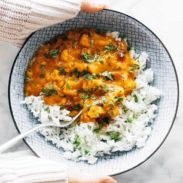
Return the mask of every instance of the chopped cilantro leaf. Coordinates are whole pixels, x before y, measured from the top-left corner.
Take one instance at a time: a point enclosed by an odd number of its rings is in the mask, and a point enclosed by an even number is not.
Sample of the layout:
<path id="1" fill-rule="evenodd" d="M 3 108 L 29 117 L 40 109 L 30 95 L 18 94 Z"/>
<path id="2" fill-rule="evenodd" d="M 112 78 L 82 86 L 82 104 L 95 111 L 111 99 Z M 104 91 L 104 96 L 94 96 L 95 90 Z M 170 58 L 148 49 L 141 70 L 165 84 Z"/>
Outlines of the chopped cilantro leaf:
<path id="1" fill-rule="evenodd" d="M 90 150 L 89 149 L 85 149 L 84 152 L 85 155 L 90 155 Z"/>
<path id="2" fill-rule="evenodd" d="M 81 110 L 82 106 L 79 104 L 77 104 L 73 106 L 73 110 Z"/>
<path id="3" fill-rule="evenodd" d="M 65 67 L 61 67 L 59 68 L 59 72 L 62 76 L 62 74 L 66 74 L 66 72 L 64 68 Z"/>
<path id="4" fill-rule="evenodd" d="M 71 87 L 67 81 L 66 84 L 66 89 L 71 89 Z"/>
<path id="5" fill-rule="evenodd" d="M 130 66 L 129 71 L 131 71 L 131 72 L 135 71 L 139 69 L 139 65 L 138 64 L 134 64 Z"/>
<path id="6" fill-rule="evenodd" d="M 96 79 L 96 76 L 88 73 L 82 77 L 86 78 L 84 79 L 91 80 Z"/>
<path id="7" fill-rule="evenodd" d="M 79 146 L 81 142 L 79 141 L 81 141 L 79 135 L 76 135 L 74 139 L 73 143 L 77 148 Z"/>
<path id="8" fill-rule="evenodd" d="M 137 104 L 138 100 L 138 99 L 137 95 L 133 95 L 135 103 L 136 102 Z"/>
<path id="9" fill-rule="evenodd" d="M 50 113 L 50 108 L 48 107 L 47 106 L 44 110 L 49 113 Z"/>
<path id="10" fill-rule="evenodd" d="M 84 93 L 80 95 L 80 98 L 85 102 L 86 99 L 89 98 L 89 95 Z"/>
<path id="11" fill-rule="evenodd" d="M 57 91 L 54 89 L 43 88 L 41 91 L 41 94 L 47 96 L 48 97 L 54 95 L 52 94 L 57 94 Z"/>
<path id="12" fill-rule="evenodd" d="M 90 58 L 90 55 L 87 53 L 83 53 L 82 52 L 81 57 L 84 62 L 89 62 Z"/>
<path id="13" fill-rule="evenodd" d="M 123 101 L 123 97 L 116 97 L 116 102 L 122 103 L 121 102 Z"/>
<path id="14" fill-rule="evenodd" d="M 132 121 L 132 119 L 128 118 L 126 118 L 125 123 L 131 123 Z"/>
<path id="15" fill-rule="evenodd" d="M 115 51 L 117 50 L 117 46 L 114 46 L 111 42 L 110 44 L 104 47 L 104 51 L 106 52 Z"/>
<path id="16" fill-rule="evenodd" d="M 51 57 L 53 58 L 57 57 L 57 56 L 59 52 L 59 50 L 57 49 L 52 49 L 54 50 L 50 50 L 50 52 L 49 52 Z"/>
<path id="17" fill-rule="evenodd" d="M 76 68 L 71 72 L 77 77 L 79 77 L 81 73 L 79 72 L 77 68 Z"/>
<path id="18" fill-rule="evenodd" d="M 49 58 L 49 54 L 47 53 L 46 52 L 43 56 L 46 58 Z"/>
<path id="19" fill-rule="evenodd" d="M 120 133 L 119 132 L 109 131 L 111 132 L 107 132 L 107 135 L 109 135 L 111 139 L 111 140 L 118 141 L 121 139 Z"/>
<path id="20" fill-rule="evenodd" d="M 113 76 L 111 72 L 107 71 L 104 72 L 100 75 L 104 76 L 107 80 L 113 80 Z"/>

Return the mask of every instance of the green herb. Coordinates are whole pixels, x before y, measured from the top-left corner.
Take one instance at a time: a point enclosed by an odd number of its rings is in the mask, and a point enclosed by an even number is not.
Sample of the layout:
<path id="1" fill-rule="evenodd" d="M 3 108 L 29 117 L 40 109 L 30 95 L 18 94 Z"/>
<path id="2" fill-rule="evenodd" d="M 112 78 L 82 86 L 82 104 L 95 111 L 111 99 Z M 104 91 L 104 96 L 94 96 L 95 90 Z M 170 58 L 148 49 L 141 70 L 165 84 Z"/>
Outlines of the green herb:
<path id="1" fill-rule="evenodd" d="M 51 122 L 52 118 L 50 115 L 49 116 L 48 114 L 48 118 Z"/>
<path id="2" fill-rule="evenodd" d="M 133 46 L 127 41 L 128 49 L 128 51 L 135 50 Z"/>
<path id="3" fill-rule="evenodd" d="M 89 95 L 87 94 L 84 94 L 80 95 L 80 98 L 85 102 L 88 97 L 89 99 Z"/>
<path id="4" fill-rule="evenodd" d="M 96 100 L 96 97 L 94 96 L 89 97 L 94 100 Z"/>
<path id="5" fill-rule="evenodd" d="M 90 155 L 90 150 L 89 149 L 85 149 L 84 152 L 85 155 Z"/>
<path id="6" fill-rule="evenodd" d="M 88 80 L 91 80 L 96 79 L 96 76 L 88 73 L 89 74 L 84 75 L 83 77 Z"/>
<path id="7" fill-rule="evenodd" d="M 122 103 L 121 102 L 123 101 L 123 97 L 114 97 L 116 98 L 116 102 Z"/>
<path id="8" fill-rule="evenodd" d="M 98 133 L 100 132 L 103 127 L 103 124 L 102 123 L 98 123 L 98 127 L 93 130 L 93 132 Z"/>
<path id="9" fill-rule="evenodd" d="M 59 70 L 59 72 L 62 76 L 62 74 L 65 75 L 66 73 L 66 72 L 64 67 L 60 67 Z"/>
<path id="10" fill-rule="evenodd" d="M 122 109 L 125 114 L 128 110 L 124 105 L 122 108 Z"/>
<path id="11" fill-rule="evenodd" d="M 131 72 L 135 71 L 139 69 L 139 65 L 138 64 L 135 64 L 131 65 L 129 69 Z"/>
<path id="12" fill-rule="evenodd" d="M 46 58 L 49 58 L 49 54 L 47 53 L 46 52 L 43 56 Z"/>
<path id="13" fill-rule="evenodd" d="M 105 116 L 103 119 L 103 121 L 105 124 L 109 124 L 111 119 L 110 118 L 109 116 Z"/>
<path id="14" fill-rule="evenodd" d="M 113 80 L 113 76 L 111 72 L 107 71 L 104 72 L 100 75 L 104 76 L 107 80 Z"/>
<path id="15" fill-rule="evenodd" d="M 110 108 L 108 109 L 113 110 L 114 106 L 114 102 L 112 100 L 109 104 L 109 106 Z"/>
<path id="16" fill-rule="evenodd" d="M 73 143 L 77 148 L 79 146 L 81 142 L 79 141 L 81 141 L 79 135 L 76 135 L 74 139 Z"/>
<path id="17" fill-rule="evenodd" d="M 41 65 L 40 68 L 41 74 L 40 72 L 40 77 L 43 78 L 44 78 L 44 75 L 45 65 Z"/>
<path id="18" fill-rule="evenodd" d="M 110 88 L 106 85 L 103 85 L 102 87 L 104 91 L 108 91 L 109 89 Z"/>
<path id="19" fill-rule="evenodd" d="M 66 89 L 71 89 L 71 87 L 67 81 L 66 82 Z"/>
<path id="20" fill-rule="evenodd" d="M 106 52 L 115 51 L 117 50 L 117 46 L 114 46 L 111 42 L 110 44 L 104 47 L 104 51 Z"/>
<path id="21" fill-rule="evenodd" d="M 59 52 L 59 50 L 57 49 L 53 49 L 52 51 L 51 49 L 49 53 L 52 58 L 56 58 Z"/>
<path id="22" fill-rule="evenodd" d="M 48 107 L 47 106 L 44 110 L 49 113 L 50 113 L 50 108 Z"/>
<path id="23" fill-rule="evenodd" d="M 138 100 L 138 99 L 137 95 L 133 95 L 135 103 L 136 102 L 137 104 Z"/>
<path id="24" fill-rule="evenodd" d="M 119 132 L 110 131 L 112 132 L 107 132 L 107 135 L 109 135 L 111 139 L 112 140 L 117 141 L 121 140 L 121 137 Z"/>
<path id="25" fill-rule="evenodd" d="M 93 132 L 98 133 L 100 132 L 101 128 L 95 128 L 93 131 Z"/>
<path id="26" fill-rule="evenodd" d="M 131 123 L 132 121 L 132 119 L 128 118 L 126 118 L 125 123 Z"/>
<path id="27" fill-rule="evenodd" d="M 83 107 L 79 104 L 77 104 L 73 106 L 73 110 L 81 110 L 82 108 Z"/>
<path id="28" fill-rule="evenodd" d="M 83 70 L 80 74 L 82 76 L 83 76 L 89 73 L 87 70 Z"/>
<path id="29" fill-rule="evenodd" d="M 82 52 L 81 57 L 84 62 L 89 62 L 90 58 L 90 55 L 87 53 L 83 53 Z"/>
<path id="30" fill-rule="evenodd" d="M 48 97 L 54 95 L 52 94 L 57 94 L 57 91 L 54 89 L 43 88 L 41 91 L 41 94 L 47 96 Z"/>
<path id="31" fill-rule="evenodd" d="M 76 68 L 71 72 L 78 77 L 79 77 L 81 73 L 79 72 L 77 68 Z"/>

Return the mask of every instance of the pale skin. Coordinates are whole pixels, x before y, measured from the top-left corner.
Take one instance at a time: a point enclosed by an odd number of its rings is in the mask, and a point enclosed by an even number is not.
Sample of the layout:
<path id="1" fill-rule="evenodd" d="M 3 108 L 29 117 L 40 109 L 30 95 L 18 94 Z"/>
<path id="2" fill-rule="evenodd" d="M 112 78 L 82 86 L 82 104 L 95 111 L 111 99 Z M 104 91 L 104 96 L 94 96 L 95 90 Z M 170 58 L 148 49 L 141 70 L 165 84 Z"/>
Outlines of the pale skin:
<path id="1" fill-rule="evenodd" d="M 107 1 L 110 1 L 108 0 L 83 0 L 81 6 L 81 11 L 90 13 L 94 13 L 102 10 L 105 8 L 107 8 Z"/>
<path id="2" fill-rule="evenodd" d="M 107 7 L 106 2 L 102 0 L 83 0 L 81 7 L 81 11 L 90 13 L 94 13 L 102 10 Z M 86 178 L 82 176 L 82 179 L 80 175 L 76 175 L 78 176 L 73 176 L 73 177 L 69 179 L 69 183 L 117 183 L 112 177 L 106 176 L 102 176 L 98 178 Z"/>

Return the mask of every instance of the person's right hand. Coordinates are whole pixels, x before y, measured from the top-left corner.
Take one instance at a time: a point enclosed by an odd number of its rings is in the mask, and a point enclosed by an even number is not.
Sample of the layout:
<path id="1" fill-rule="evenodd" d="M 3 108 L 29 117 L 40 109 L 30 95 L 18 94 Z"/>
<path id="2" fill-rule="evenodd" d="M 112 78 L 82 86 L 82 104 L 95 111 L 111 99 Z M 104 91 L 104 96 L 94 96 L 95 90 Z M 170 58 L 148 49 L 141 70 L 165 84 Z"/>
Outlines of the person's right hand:
<path id="1" fill-rule="evenodd" d="M 81 6 L 81 11 L 86 12 L 93 13 L 103 10 L 105 7 L 106 9 L 106 7 L 108 3 L 106 3 L 110 0 L 83 0 Z"/>

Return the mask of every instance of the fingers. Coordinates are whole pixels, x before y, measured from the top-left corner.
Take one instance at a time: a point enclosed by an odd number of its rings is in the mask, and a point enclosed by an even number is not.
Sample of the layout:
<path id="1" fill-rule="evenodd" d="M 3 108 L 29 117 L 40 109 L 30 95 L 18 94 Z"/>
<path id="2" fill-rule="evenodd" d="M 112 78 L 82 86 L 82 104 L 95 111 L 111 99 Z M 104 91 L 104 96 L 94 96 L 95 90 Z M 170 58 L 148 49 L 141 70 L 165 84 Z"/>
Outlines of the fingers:
<path id="1" fill-rule="evenodd" d="M 105 177 L 95 178 L 96 179 L 88 178 L 82 178 L 84 177 L 78 178 L 73 178 L 69 180 L 69 183 L 117 183 L 113 178 L 108 176 L 103 176 Z"/>
<path id="2" fill-rule="evenodd" d="M 106 176 L 107 177 L 103 177 L 99 179 L 97 183 L 117 183 L 116 180 L 115 181 L 112 177 Z"/>
<path id="3" fill-rule="evenodd" d="M 106 2 L 110 0 L 104 0 L 106 1 L 102 0 L 83 0 L 81 7 L 81 11 L 86 12 L 94 13 L 102 10 L 107 7 L 107 3 Z"/>

